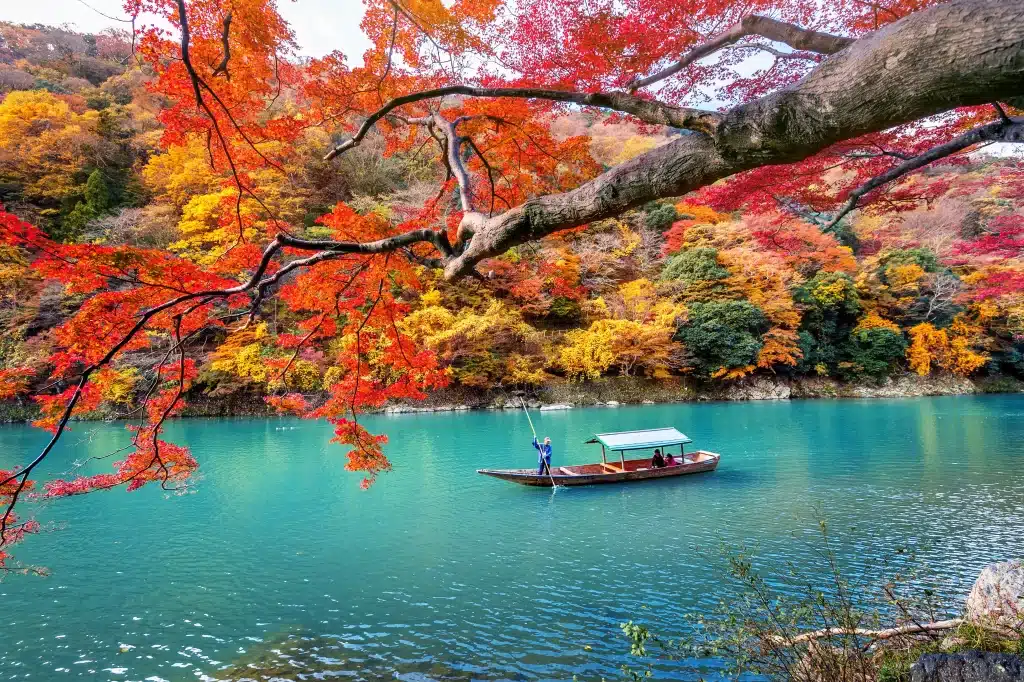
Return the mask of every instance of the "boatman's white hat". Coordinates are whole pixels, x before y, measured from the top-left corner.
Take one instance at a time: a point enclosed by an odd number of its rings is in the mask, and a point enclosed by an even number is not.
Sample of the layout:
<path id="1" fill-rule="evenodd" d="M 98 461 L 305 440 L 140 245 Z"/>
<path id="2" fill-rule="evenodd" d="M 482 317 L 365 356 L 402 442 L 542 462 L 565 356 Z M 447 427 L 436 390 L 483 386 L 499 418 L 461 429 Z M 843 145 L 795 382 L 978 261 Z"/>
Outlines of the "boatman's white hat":
<path id="1" fill-rule="evenodd" d="M 550 437 L 545 437 L 544 442 L 546 443 L 550 443 L 551 441 Z"/>

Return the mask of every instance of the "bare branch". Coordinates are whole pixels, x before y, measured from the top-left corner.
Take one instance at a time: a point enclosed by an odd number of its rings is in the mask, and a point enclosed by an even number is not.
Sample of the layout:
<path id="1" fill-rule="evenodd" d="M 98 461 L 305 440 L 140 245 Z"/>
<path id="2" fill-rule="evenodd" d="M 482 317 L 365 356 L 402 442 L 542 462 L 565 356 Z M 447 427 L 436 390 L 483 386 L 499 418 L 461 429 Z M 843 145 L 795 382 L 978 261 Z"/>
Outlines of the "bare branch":
<path id="1" fill-rule="evenodd" d="M 648 77 L 636 79 L 627 86 L 627 91 L 632 92 L 670 77 L 702 58 L 710 55 L 727 46 L 731 45 L 748 36 L 760 36 L 772 41 L 787 44 L 795 50 L 831 55 L 844 49 L 854 42 L 854 39 L 802 28 L 798 26 L 759 15 L 752 15 L 746 17 L 734 26 L 691 49 L 684 57 L 662 70 Z"/>
<path id="2" fill-rule="evenodd" d="M 470 177 L 462 161 L 460 153 L 464 139 L 457 134 L 457 126 L 462 122 L 461 118 L 451 122 L 436 114 L 433 121 L 442 128 L 448 139 L 447 152 L 448 164 L 459 185 L 459 194 L 461 207 L 464 212 L 473 212 L 472 201 L 472 193 Z"/>
<path id="3" fill-rule="evenodd" d="M 995 142 L 1017 143 L 1024 142 L 1024 119 L 1011 119 L 1007 116 L 1006 120 L 1001 120 L 978 127 L 946 143 L 935 147 L 922 154 L 907 160 L 884 173 L 871 179 L 852 191 L 847 202 L 830 222 L 822 230 L 827 231 L 832 229 L 848 214 L 857 207 L 859 201 L 868 193 L 911 172 L 919 169 L 933 162 L 964 150 L 976 144 Z"/>
<path id="4" fill-rule="evenodd" d="M 820 62 L 823 57 L 821 54 L 808 51 L 797 51 L 785 52 L 764 44 L 754 43 L 745 43 L 732 46 L 735 49 L 750 49 L 759 50 L 770 54 L 778 58 L 798 60 L 804 60 Z"/>
<path id="5" fill-rule="evenodd" d="M 679 107 L 621 92 L 607 93 L 585 93 L 551 89 L 507 87 L 477 87 L 465 85 L 454 85 L 417 92 L 394 98 L 367 118 L 352 137 L 333 149 L 325 156 L 325 160 L 330 160 L 359 144 L 376 123 L 401 106 L 452 95 L 501 98 L 538 99 L 603 108 L 630 114 L 647 123 L 712 133 L 720 121 L 720 116 L 715 112 L 693 108 Z"/>
<path id="6" fill-rule="evenodd" d="M 212 75 L 215 76 L 222 74 L 230 81 L 230 74 L 227 69 L 230 58 L 230 49 L 229 36 L 230 26 L 232 19 L 232 12 L 229 11 L 226 15 L 223 20 L 222 43 L 223 47 L 223 56 L 221 61 L 213 70 Z"/>

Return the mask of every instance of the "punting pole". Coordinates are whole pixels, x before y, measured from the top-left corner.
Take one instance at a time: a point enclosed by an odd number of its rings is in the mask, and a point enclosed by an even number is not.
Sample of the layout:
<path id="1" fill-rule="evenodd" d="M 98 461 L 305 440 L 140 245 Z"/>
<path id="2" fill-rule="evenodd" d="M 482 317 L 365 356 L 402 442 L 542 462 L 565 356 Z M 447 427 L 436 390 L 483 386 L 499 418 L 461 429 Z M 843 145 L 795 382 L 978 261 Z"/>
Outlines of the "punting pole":
<path id="1" fill-rule="evenodd" d="M 520 397 L 521 404 L 528 419 L 535 441 L 538 441 L 538 437 L 524 400 Z M 545 463 L 545 467 L 548 473 L 551 483 L 553 489 L 557 487 L 552 475 L 549 464 Z"/>

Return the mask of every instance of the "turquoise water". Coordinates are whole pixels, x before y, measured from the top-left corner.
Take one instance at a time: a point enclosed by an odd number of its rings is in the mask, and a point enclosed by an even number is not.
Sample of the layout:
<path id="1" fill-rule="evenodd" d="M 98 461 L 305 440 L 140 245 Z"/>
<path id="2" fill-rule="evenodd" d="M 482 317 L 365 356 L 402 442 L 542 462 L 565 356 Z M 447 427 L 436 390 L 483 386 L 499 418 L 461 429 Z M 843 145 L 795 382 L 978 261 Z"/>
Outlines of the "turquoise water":
<path id="1" fill-rule="evenodd" d="M 708 608 L 722 596 L 722 564 L 696 549 L 721 541 L 756 543 L 765 559 L 802 561 L 808 547 L 793 538 L 814 527 L 815 507 L 822 509 L 844 541 L 844 555 L 851 568 L 871 575 L 890 546 L 907 541 L 933 563 L 947 597 L 962 596 L 980 565 L 1019 555 L 1024 520 L 1024 396 L 989 396 L 883 401 L 828 401 L 628 407 L 533 413 L 539 432 L 554 439 L 556 464 L 592 462 L 600 453 L 580 444 L 592 432 L 675 425 L 695 439 L 695 446 L 723 453 L 716 473 L 642 484 L 551 490 L 524 488 L 475 474 L 476 467 L 532 466 L 529 425 L 520 411 L 367 417 L 369 427 L 388 432 L 395 470 L 362 492 L 324 424 L 282 420 L 190 420 L 171 424 L 168 436 L 191 446 L 203 470 L 193 494 L 167 497 L 157 489 L 104 493 L 63 500 L 38 510 L 38 518 L 63 526 L 16 549 L 18 559 L 52 569 L 50 578 L 10 577 L 0 584 L 0 679 L 217 680 L 218 671 L 239 658 L 271 660 L 284 667 L 279 679 L 555 679 L 616 677 L 627 647 L 617 624 L 634 616 L 664 632 L 678 632 L 685 613 Z M 78 424 L 46 463 L 50 476 L 66 470 L 75 459 L 108 453 L 126 440 L 119 425 Z M 22 426 L 0 426 L 0 469 L 19 462 L 43 442 L 46 435 Z M 659 667 L 663 679 L 693 679 L 693 673 L 680 662 Z"/>

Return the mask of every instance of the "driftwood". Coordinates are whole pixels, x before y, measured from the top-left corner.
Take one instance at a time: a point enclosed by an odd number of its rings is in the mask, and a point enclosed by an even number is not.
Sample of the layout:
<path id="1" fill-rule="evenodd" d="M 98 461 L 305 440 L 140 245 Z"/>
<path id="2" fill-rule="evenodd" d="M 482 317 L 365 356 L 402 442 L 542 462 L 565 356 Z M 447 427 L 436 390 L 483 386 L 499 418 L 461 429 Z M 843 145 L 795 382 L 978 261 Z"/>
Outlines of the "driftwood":
<path id="1" fill-rule="evenodd" d="M 958 618 L 922 624 L 913 624 L 885 629 L 873 630 L 861 628 L 826 628 L 801 634 L 791 638 L 780 635 L 773 635 L 771 638 L 774 643 L 781 646 L 793 646 L 826 638 L 841 636 L 858 636 L 876 640 L 884 640 L 905 635 L 917 634 L 947 630 L 959 627 L 965 620 Z"/>

